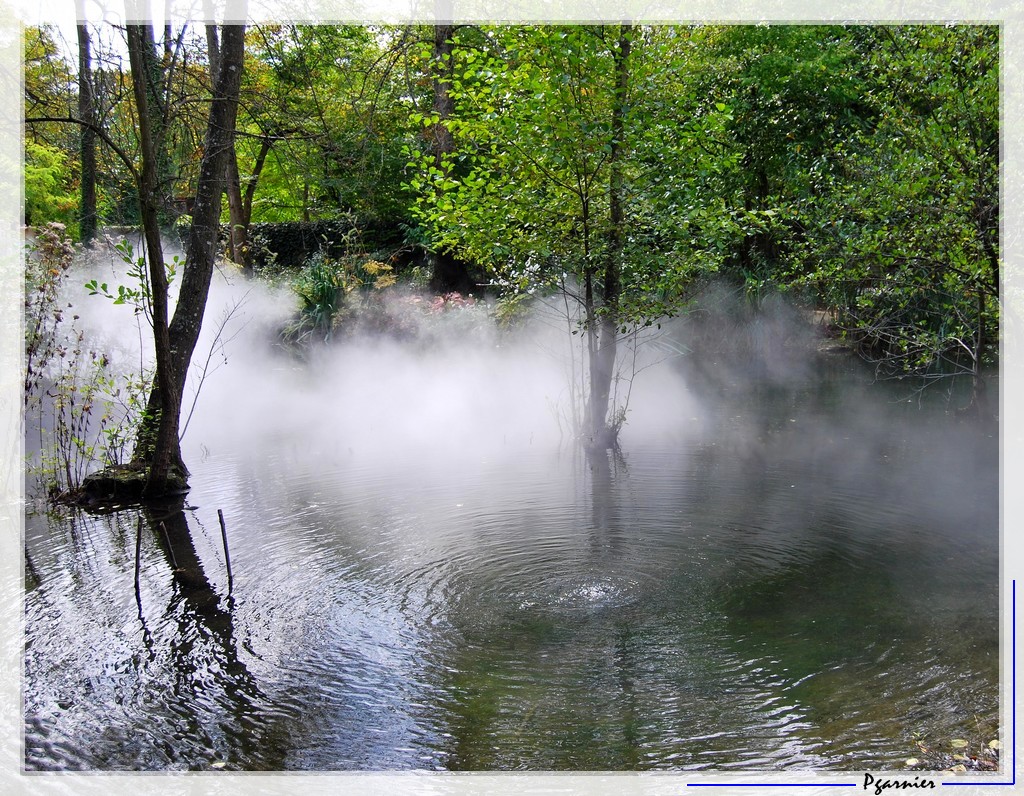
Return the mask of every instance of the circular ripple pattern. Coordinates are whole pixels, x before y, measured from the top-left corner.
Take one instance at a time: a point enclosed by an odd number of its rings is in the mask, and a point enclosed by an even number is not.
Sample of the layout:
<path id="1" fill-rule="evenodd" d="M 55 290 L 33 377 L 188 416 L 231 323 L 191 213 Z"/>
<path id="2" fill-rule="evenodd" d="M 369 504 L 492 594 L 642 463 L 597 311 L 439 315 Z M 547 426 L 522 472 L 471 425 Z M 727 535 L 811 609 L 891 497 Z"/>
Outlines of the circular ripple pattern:
<path id="1" fill-rule="evenodd" d="M 782 426 L 764 441 L 741 443 L 726 432 L 689 443 L 634 443 L 623 457 L 587 457 L 541 446 L 382 460 L 347 451 L 315 462 L 278 446 L 247 457 L 211 456 L 197 468 L 172 555 L 158 529 L 146 524 L 135 592 L 136 515 L 30 520 L 27 531 L 26 767 L 30 769 L 565 769 L 879 768 L 897 765 L 913 751 L 914 732 L 948 739 L 967 732 L 996 732 L 998 688 L 998 494 L 960 459 L 914 458 L 910 449 L 853 450 L 840 433 Z M 230 596 L 217 510 L 225 516 L 233 575 Z"/>

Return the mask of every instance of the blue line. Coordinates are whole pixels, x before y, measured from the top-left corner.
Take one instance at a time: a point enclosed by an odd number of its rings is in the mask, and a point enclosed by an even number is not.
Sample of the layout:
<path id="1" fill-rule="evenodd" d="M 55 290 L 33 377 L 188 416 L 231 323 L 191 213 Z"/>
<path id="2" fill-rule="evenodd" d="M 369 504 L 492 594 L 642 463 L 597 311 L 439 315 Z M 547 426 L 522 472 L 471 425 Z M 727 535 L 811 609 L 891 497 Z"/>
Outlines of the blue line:
<path id="1" fill-rule="evenodd" d="M 858 787 L 858 783 L 686 783 L 687 787 L 815 787 L 819 788 L 824 787 Z"/>
<path id="2" fill-rule="evenodd" d="M 1007 782 L 976 781 L 972 782 L 960 781 L 942 782 L 941 785 L 1012 786 L 1016 784 L 1016 581 L 1013 579 L 1011 594 L 1011 725 L 1011 781 Z"/>

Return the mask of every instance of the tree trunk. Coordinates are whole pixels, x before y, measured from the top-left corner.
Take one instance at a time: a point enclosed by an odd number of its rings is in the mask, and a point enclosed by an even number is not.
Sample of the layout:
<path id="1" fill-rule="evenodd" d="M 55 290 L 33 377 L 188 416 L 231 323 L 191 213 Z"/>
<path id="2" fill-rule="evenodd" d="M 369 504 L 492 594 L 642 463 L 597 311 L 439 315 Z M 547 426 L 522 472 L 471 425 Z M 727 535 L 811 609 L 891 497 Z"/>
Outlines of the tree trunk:
<path id="1" fill-rule="evenodd" d="M 186 247 L 186 262 L 174 316 L 167 328 L 169 360 L 162 369 L 159 354 L 157 365 L 157 383 L 150 395 L 148 415 L 160 417 L 160 427 L 155 434 L 151 423 L 144 423 L 140 430 L 135 453 L 135 461 L 152 461 L 155 467 L 164 460 L 163 446 L 169 445 L 162 431 L 165 417 L 173 414 L 174 448 L 182 475 L 188 474 L 181 460 L 177 437 L 180 408 L 188 367 L 198 339 L 215 262 L 221 203 L 227 160 L 234 137 L 244 53 L 244 25 L 227 25 L 222 28 L 220 64 L 211 102 L 193 213 L 193 221 Z M 160 490 L 159 479 L 151 471 L 152 495 Z"/>
<path id="2" fill-rule="evenodd" d="M 211 105 L 193 213 L 193 220 L 186 249 L 187 267 L 181 283 L 177 306 L 170 328 L 174 343 L 177 371 L 184 387 L 184 371 L 192 356 L 200 330 L 207 296 L 214 268 L 226 163 L 233 147 L 244 53 L 244 25 L 224 25 L 222 29 L 221 66 Z"/>
<path id="3" fill-rule="evenodd" d="M 249 220 L 245 215 L 243 198 L 234 140 L 233 138 L 227 160 L 225 179 L 225 192 L 227 196 L 229 212 L 229 224 L 226 256 L 229 260 L 244 267 L 248 267 L 247 247 L 247 232 Z M 220 47 L 216 25 L 206 25 L 211 83 L 216 85 L 220 64 Z"/>
<path id="4" fill-rule="evenodd" d="M 433 110 L 440 120 L 430 128 L 430 141 L 436 167 L 445 174 L 448 170 L 447 159 L 454 151 L 454 141 L 447 123 L 454 111 L 454 102 L 450 92 L 450 86 L 453 75 L 454 63 L 454 26 L 450 24 L 438 24 L 433 27 L 434 37 L 433 42 L 432 71 Z"/>
<path id="5" fill-rule="evenodd" d="M 262 140 L 252 171 L 247 180 L 244 193 L 240 193 L 241 177 L 238 169 L 237 152 L 233 147 L 229 160 L 228 189 L 228 198 L 232 232 L 230 237 L 232 261 L 242 266 L 247 272 L 251 272 L 253 267 L 253 254 L 250 247 L 248 234 L 252 219 L 252 206 L 260 175 L 272 146 L 272 139 L 266 135 Z M 239 194 L 235 195 L 233 185 L 239 189 Z"/>
<path id="6" fill-rule="evenodd" d="M 95 105 L 93 79 L 91 64 L 91 42 L 87 25 L 84 21 L 77 24 L 77 32 L 79 51 L 78 103 L 80 121 L 80 153 L 81 169 L 79 230 L 81 243 L 89 245 L 97 235 L 97 211 L 96 180 L 97 174 L 95 120 Z"/>
<path id="7" fill-rule="evenodd" d="M 137 81 L 145 88 L 155 167 L 156 179 L 153 196 L 160 224 L 168 224 L 174 220 L 171 210 L 173 203 L 173 163 L 167 144 L 167 132 L 170 110 L 168 99 L 170 77 L 169 40 L 167 33 L 162 47 L 158 48 L 153 29 L 150 25 L 141 25 L 141 40 L 137 45 L 137 51 L 141 60 Z"/>
<path id="8" fill-rule="evenodd" d="M 172 468 L 183 468 L 178 437 L 181 392 L 177 388 L 178 380 L 172 353 L 168 320 L 168 285 L 160 234 L 159 211 L 157 149 L 150 123 L 149 98 L 147 88 L 145 50 L 148 46 L 146 25 L 130 24 L 127 28 L 127 41 L 135 102 L 137 110 L 139 139 L 142 155 L 142 167 L 138 184 L 140 208 L 149 271 L 156 366 L 154 392 L 158 397 L 159 412 L 151 417 L 157 428 L 150 431 L 152 446 L 148 458 L 149 473 L 144 494 L 153 495 L 169 491 L 167 486 L 172 480 Z"/>
<path id="9" fill-rule="evenodd" d="M 228 154 L 225 179 L 225 189 L 229 212 L 229 227 L 227 257 L 230 261 L 242 266 L 246 266 L 247 236 L 247 222 L 244 218 L 243 201 L 236 154 L 233 150 Z"/>
<path id="10" fill-rule="evenodd" d="M 259 178 L 272 146 L 272 138 L 268 135 L 262 139 L 260 150 L 257 156 L 250 176 L 247 181 L 246 189 L 243 198 L 243 218 L 247 229 L 251 222 L 253 201 Z"/>
<path id="11" fill-rule="evenodd" d="M 449 90 L 454 73 L 454 24 L 434 24 L 432 78 L 433 110 L 439 120 L 430 129 L 430 145 L 436 168 L 446 176 L 450 170 L 450 156 L 455 152 L 455 144 L 448 122 L 454 114 L 454 101 Z M 466 264 L 444 252 L 435 252 L 431 259 L 432 271 L 430 285 L 433 290 L 440 293 L 456 290 L 465 291 L 471 282 Z"/>
<path id="12" fill-rule="evenodd" d="M 615 85 L 612 105 L 611 138 L 609 157 L 609 223 L 602 280 L 601 309 L 596 340 L 591 350 L 590 367 L 591 390 L 589 420 L 590 445 L 607 448 L 614 446 L 622 421 L 620 416 L 608 417 L 611 406 L 611 393 L 617 349 L 617 339 L 620 322 L 619 309 L 621 294 L 621 262 L 624 233 L 622 152 L 625 136 L 625 110 L 628 87 L 628 62 L 631 46 L 631 25 L 621 25 L 618 46 L 614 52 L 615 66 Z"/>

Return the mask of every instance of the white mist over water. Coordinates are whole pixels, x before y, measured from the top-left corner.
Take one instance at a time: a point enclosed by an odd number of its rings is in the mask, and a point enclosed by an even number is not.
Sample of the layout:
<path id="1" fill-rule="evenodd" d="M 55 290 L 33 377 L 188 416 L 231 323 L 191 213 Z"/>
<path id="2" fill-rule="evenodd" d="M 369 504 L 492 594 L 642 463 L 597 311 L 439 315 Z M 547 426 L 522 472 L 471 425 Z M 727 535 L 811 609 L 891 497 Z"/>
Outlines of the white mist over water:
<path id="1" fill-rule="evenodd" d="M 339 334 L 332 343 L 300 352 L 283 348 L 276 334 L 294 314 L 298 303 L 287 286 L 271 287 L 258 280 L 248 280 L 231 266 L 221 266 L 214 273 L 200 340 L 194 354 L 183 407 L 183 423 L 188 419 L 182 444 L 186 464 L 211 454 L 256 455 L 274 451 L 327 461 L 408 459 L 441 460 L 452 457 L 500 455 L 525 448 L 566 445 L 571 441 L 572 396 L 579 393 L 583 355 L 580 336 L 571 335 L 566 322 L 542 308 L 525 325 L 501 332 L 484 302 L 435 314 L 396 291 L 389 310 L 414 330 L 407 340 L 375 333 Z M 102 296 L 89 296 L 83 286 L 90 278 L 106 284 L 112 294 L 127 279 L 115 253 L 100 251 L 89 256 L 69 279 L 66 292 L 89 344 L 111 356 L 115 364 L 135 371 L 152 365 L 152 342 L 147 320 L 128 305 L 116 305 Z M 692 436 L 703 412 L 672 365 L 673 349 L 640 346 L 635 365 L 631 348 L 624 343 L 620 395 L 629 390 L 629 415 L 622 435 L 629 440 L 675 433 Z"/>
<path id="2" fill-rule="evenodd" d="M 513 458 L 528 450 L 572 449 L 570 422 L 573 395 L 580 394 L 584 357 L 581 342 L 555 310 L 539 305 L 525 323 L 501 332 L 484 302 L 436 314 L 397 289 L 391 294 L 389 312 L 402 319 L 405 336 L 340 332 L 330 344 L 292 351 L 282 346 L 277 333 L 294 315 L 298 303 L 289 288 L 247 279 L 230 265 L 216 269 L 183 407 L 183 456 L 190 469 L 212 457 L 266 458 L 330 469 L 344 464 L 434 474 Z M 779 300 L 758 311 L 722 289 L 711 289 L 695 311 L 648 331 L 635 352 L 628 340 L 621 343 L 619 397 L 629 392 L 628 413 L 621 440 L 624 453 L 650 446 L 676 446 L 681 454 L 695 446 L 711 446 L 739 466 L 770 471 L 798 461 L 819 461 L 817 483 L 799 485 L 806 500 L 827 498 L 828 490 L 864 490 L 878 500 L 896 498 L 911 480 L 937 483 L 932 503 L 936 512 L 964 511 L 944 498 L 974 464 L 961 454 L 974 431 L 900 409 L 892 392 L 846 376 L 825 391 L 813 386 L 811 402 L 804 400 L 803 385 L 818 385 L 832 362 L 815 351 L 815 332 L 795 310 Z M 68 295 L 88 340 L 130 369 L 152 360 L 150 332 L 144 319 L 100 296 L 85 296 L 84 283 L 94 277 L 114 293 L 125 269 L 115 256 L 101 251 L 88 258 L 69 278 Z M 908 461 L 897 482 L 878 483 L 879 463 L 901 452 L 900 437 L 927 440 L 934 467 Z M 987 460 L 971 477 L 986 485 L 998 475 Z"/>
<path id="3" fill-rule="evenodd" d="M 327 346 L 316 346 L 303 358 L 280 348 L 262 319 L 264 308 L 275 312 L 280 305 L 257 289 L 248 296 L 260 305 L 227 352 L 226 363 L 204 383 L 200 407 L 188 437 L 210 449 L 281 446 L 310 456 L 380 458 L 416 451 L 431 455 L 457 455 L 465 451 L 557 441 L 558 427 L 549 405 L 564 388 L 558 364 L 512 346 L 498 348 L 490 335 L 452 339 L 436 328 L 430 340 L 396 341 L 381 337 L 342 338 Z M 212 303 L 229 291 L 223 282 L 213 294 Z"/>
<path id="4" fill-rule="evenodd" d="M 140 616 L 155 640 L 156 661 L 140 645 L 132 597 L 134 516 L 84 517 L 73 532 L 34 516 L 29 546 L 39 586 L 28 596 L 30 755 L 38 766 L 52 765 L 51 738 L 62 732 L 71 763 L 104 767 L 205 766 L 213 758 L 251 769 L 615 767 L 822 766 L 855 759 L 867 767 L 903 754 L 905 717 L 930 693 L 928 711 L 912 721 L 945 738 L 992 712 L 998 680 L 991 659 L 997 557 L 995 457 L 942 415 L 894 411 L 883 389 L 831 375 L 787 308 L 756 317 L 737 306 L 678 319 L 641 347 L 620 454 L 584 457 L 563 432 L 571 371 L 580 372 L 579 342 L 557 318 L 538 314 L 513 333 L 498 333 L 484 306 L 432 316 L 395 295 L 393 311 L 418 327 L 404 338 L 340 333 L 332 344 L 292 352 L 281 347 L 275 332 L 296 309 L 293 296 L 223 269 L 215 278 L 196 362 L 203 363 L 224 312 L 245 295 L 215 350 L 182 451 L 193 473 L 184 515 L 197 558 L 218 597 L 228 588 L 218 517 L 226 518 L 234 580 L 228 635 L 189 599 L 179 600 L 169 562 L 156 545 L 145 545 Z M 78 297 L 86 335 L 124 345 L 128 362 L 140 333 L 130 309 L 97 297 Z M 238 737 L 170 736 L 182 709 L 210 727 L 235 714 Z M 621 757 L 622 716 L 639 716 L 643 759 Z M 106 682 L 93 677 L 98 649 L 118 650 L 125 667 Z M 600 732 L 550 741 L 576 722 Z M 856 727 L 827 720 L 833 713 L 855 717 Z M 191 696 L 176 684 L 202 682 Z M 250 677 L 262 696 L 247 698 Z M 75 711 L 52 709 L 57 698 Z"/>

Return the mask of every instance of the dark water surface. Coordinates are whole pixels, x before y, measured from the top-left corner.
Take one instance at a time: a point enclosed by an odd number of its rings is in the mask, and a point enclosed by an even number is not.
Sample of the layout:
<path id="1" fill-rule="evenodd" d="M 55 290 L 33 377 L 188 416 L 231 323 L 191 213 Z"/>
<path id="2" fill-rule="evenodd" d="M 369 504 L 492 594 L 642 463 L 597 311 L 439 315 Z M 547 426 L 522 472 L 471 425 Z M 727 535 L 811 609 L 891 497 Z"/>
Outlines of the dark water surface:
<path id="1" fill-rule="evenodd" d="M 519 441 L 453 450 L 420 444 L 374 456 L 336 442 L 321 447 L 285 438 L 255 438 L 244 453 L 198 449 L 187 454 L 194 476 L 184 510 L 26 518 L 25 766 L 29 769 L 629 769 L 898 769 L 915 752 L 914 739 L 993 738 L 999 733 L 998 443 L 994 432 L 956 423 L 944 413 L 894 401 L 890 391 L 819 374 L 793 386 L 708 387 L 701 418 L 674 417 L 663 434 L 626 430 L 620 455 L 587 456 L 566 444 Z M 230 597 L 217 509 L 225 516 L 233 577 Z M 138 590 L 134 563 L 142 516 Z"/>

